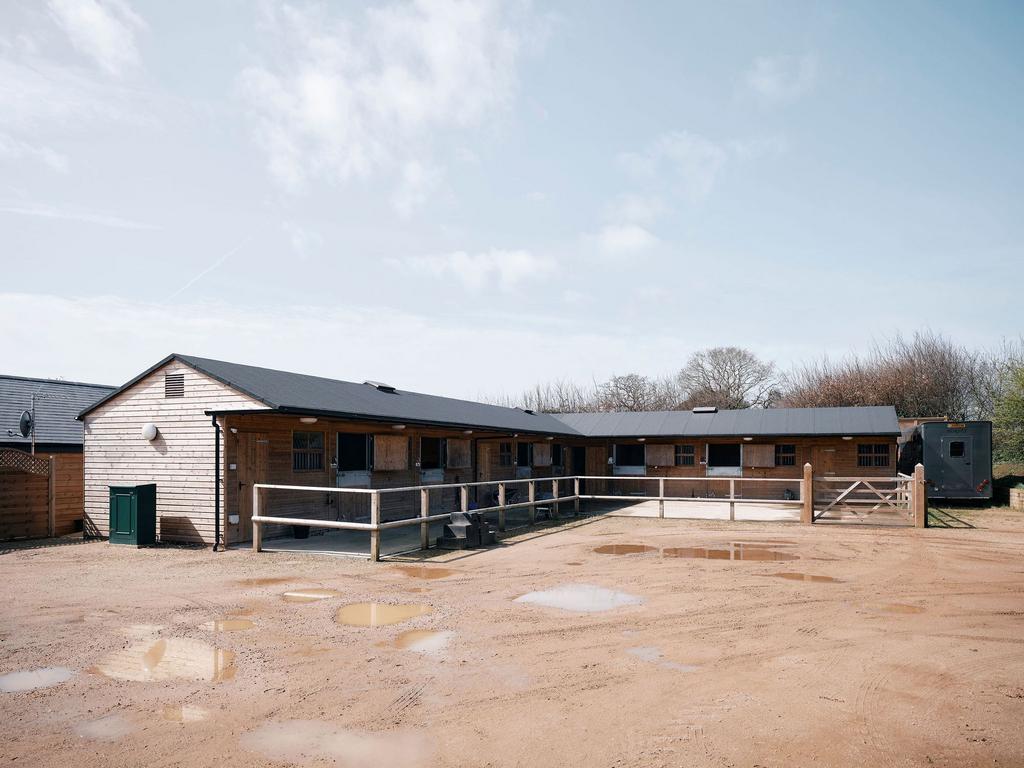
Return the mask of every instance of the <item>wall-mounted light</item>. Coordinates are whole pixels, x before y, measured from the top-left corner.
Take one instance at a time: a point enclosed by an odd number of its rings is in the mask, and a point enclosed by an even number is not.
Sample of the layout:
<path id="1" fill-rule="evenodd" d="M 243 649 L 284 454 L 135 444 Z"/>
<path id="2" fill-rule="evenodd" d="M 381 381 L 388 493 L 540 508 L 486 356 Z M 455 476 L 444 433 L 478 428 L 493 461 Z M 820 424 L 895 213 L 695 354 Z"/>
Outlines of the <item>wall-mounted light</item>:
<path id="1" fill-rule="evenodd" d="M 141 433 L 143 439 L 152 442 L 158 436 L 158 429 L 156 425 L 152 423 L 147 423 L 142 426 Z"/>
<path id="2" fill-rule="evenodd" d="M 391 427 L 396 430 L 403 430 L 407 427 L 406 426 L 405 424 L 395 424 Z"/>
<path id="3" fill-rule="evenodd" d="M 553 441 L 553 436 L 549 436 L 545 438 L 545 439 L 549 441 Z"/>
<path id="4" fill-rule="evenodd" d="M 646 441 L 646 438 L 642 437 L 640 438 L 638 438 L 638 442 L 642 442 L 641 443 Z"/>
<path id="5" fill-rule="evenodd" d="M 469 435 L 473 434 L 473 430 L 471 429 L 465 429 L 467 430 L 463 430 L 463 434 Z"/>
<path id="6" fill-rule="evenodd" d="M 308 417 L 300 417 L 300 422 L 304 424 L 313 424 L 317 423 L 318 419 L 317 417 L 312 417 L 306 416 Z"/>
<path id="7" fill-rule="evenodd" d="M 231 427 L 230 430 L 231 433 L 237 435 L 238 431 L 238 428 L 236 427 Z"/>
<path id="8" fill-rule="evenodd" d="M 852 436 L 844 436 L 843 435 L 842 440 L 846 441 L 849 441 L 853 439 Z"/>
<path id="9" fill-rule="evenodd" d="M 748 442 L 753 440 L 753 438 L 751 437 L 743 437 L 743 440 Z"/>

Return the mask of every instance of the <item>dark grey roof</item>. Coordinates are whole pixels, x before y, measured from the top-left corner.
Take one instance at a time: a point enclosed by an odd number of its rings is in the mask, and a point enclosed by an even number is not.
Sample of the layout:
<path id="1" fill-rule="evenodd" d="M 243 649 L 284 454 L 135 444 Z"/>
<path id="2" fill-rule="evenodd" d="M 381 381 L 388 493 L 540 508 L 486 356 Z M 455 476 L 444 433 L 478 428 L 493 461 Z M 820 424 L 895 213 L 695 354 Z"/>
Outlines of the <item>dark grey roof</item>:
<path id="1" fill-rule="evenodd" d="M 897 436 L 899 431 L 895 409 L 891 406 L 871 407 L 788 408 L 725 410 L 714 413 L 693 413 L 689 411 L 584 413 L 572 414 L 557 414 L 557 418 L 573 429 L 589 437 L 669 437 L 824 436 Z"/>
<path id="2" fill-rule="evenodd" d="M 0 443 L 30 446 L 31 438 L 23 438 L 19 430 L 19 423 L 22 412 L 31 409 L 32 394 L 36 392 L 36 443 L 82 445 L 82 423 L 76 420 L 76 416 L 81 410 L 114 391 L 114 387 L 108 386 L 56 380 L 0 375 Z"/>
<path id="3" fill-rule="evenodd" d="M 575 431 L 550 414 L 531 414 L 519 409 L 406 391 L 397 389 L 393 392 L 383 391 L 372 383 L 357 383 L 178 354 L 174 354 L 142 373 L 103 400 L 84 410 L 82 416 L 170 361 L 176 359 L 262 402 L 270 408 L 283 411 L 386 421 L 480 429 L 503 432 L 575 435 Z"/>

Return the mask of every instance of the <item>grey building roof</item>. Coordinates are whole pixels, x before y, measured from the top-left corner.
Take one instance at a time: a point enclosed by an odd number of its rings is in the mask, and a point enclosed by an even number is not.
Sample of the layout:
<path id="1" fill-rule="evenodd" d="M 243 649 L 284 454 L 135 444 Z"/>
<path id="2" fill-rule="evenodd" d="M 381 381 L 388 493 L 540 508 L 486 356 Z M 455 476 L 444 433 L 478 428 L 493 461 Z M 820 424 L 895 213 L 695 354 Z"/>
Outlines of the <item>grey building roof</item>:
<path id="1" fill-rule="evenodd" d="M 178 360 L 278 411 L 380 421 L 574 437 L 704 437 L 865 435 L 894 436 L 899 434 L 895 410 L 892 406 L 800 409 L 750 409 L 701 414 L 684 411 L 633 413 L 534 414 L 518 409 L 396 389 L 391 391 L 375 383 L 357 383 L 178 354 L 172 354 L 80 413 L 80 418 L 172 360 Z"/>
<path id="2" fill-rule="evenodd" d="M 32 409 L 32 394 L 36 393 L 35 413 L 36 417 L 35 442 L 45 444 L 82 445 L 82 422 L 76 420 L 76 415 L 84 408 L 114 391 L 115 387 L 67 381 L 0 375 L 0 443 L 29 447 L 31 439 L 22 437 L 19 428 L 20 417 L 23 411 Z"/>
<path id="3" fill-rule="evenodd" d="M 789 408 L 726 410 L 711 413 L 696 413 L 685 411 L 557 414 L 559 419 L 574 430 L 589 437 L 714 437 L 803 436 L 899 436 L 899 429 L 895 409 L 891 406 L 871 407 Z"/>
<path id="4" fill-rule="evenodd" d="M 351 382 L 184 355 L 174 353 L 81 413 L 81 417 L 165 364 L 176 359 L 279 411 L 341 417 L 499 431 L 563 435 L 575 435 L 574 431 L 552 415 L 543 413 L 530 414 L 524 410 L 401 390 L 383 391 L 378 384 Z"/>

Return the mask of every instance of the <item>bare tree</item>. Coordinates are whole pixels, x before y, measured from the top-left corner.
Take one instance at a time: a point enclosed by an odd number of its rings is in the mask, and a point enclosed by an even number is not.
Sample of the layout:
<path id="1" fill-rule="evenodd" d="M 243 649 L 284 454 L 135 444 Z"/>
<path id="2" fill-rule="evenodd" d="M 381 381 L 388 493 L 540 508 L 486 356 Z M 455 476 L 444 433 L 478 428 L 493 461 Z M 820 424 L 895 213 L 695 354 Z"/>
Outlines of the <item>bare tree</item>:
<path id="1" fill-rule="evenodd" d="M 599 398 L 598 403 L 599 411 L 643 411 L 660 410 L 664 404 L 660 396 L 658 384 L 645 376 L 633 373 L 619 376 L 614 376 L 598 387 Z"/>
<path id="2" fill-rule="evenodd" d="M 727 409 L 754 407 L 770 407 L 780 395 L 779 378 L 773 363 L 760 360 L 750 351 L 736 347 L 716 347 L 694 353 L 677 376 L 680 400 L 675 407 L 684 408 L 706 405 Z"/>

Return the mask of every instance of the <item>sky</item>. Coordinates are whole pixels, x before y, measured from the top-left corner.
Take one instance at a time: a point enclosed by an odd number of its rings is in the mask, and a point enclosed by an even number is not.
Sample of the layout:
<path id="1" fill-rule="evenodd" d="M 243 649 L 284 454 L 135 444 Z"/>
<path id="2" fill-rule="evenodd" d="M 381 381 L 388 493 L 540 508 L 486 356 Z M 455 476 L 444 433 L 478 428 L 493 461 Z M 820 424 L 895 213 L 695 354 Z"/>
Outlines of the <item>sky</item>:
<path id="1" fill-rule="evenodd" d="M 1024 257 L 1024 5 L 1013 2 L 664 2 L 299 2 L 72 0 L 8 0 L 0 5 L 0 373 L 119 384 L 173 352 L 464 397 L 513 393 L 545 379 L 601 380 L 617 373 L 673 373 L 696 350 L 720 344 L 745 347 L 785 368 L 799 361 L 864 349 L 876 340 L 926 327 L 967 345 L 992 346 L 1024 332 L 1020 286 Z"/>

